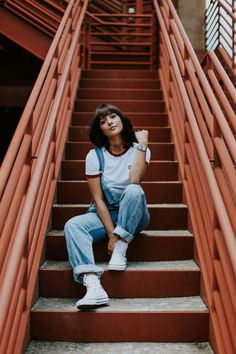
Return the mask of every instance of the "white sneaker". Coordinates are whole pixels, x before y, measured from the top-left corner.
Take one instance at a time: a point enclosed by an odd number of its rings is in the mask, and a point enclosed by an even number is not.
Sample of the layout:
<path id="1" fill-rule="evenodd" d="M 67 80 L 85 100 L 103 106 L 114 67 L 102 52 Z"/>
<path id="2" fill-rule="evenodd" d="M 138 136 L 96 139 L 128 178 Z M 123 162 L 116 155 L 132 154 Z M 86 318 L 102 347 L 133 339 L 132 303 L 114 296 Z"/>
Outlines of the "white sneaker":
<path id="1" fill-rule="evenodd" d="M 79 309 L 83 309 L 96 306 L 103 305 L 108 305 L 109 301 L 108 295 L 107 294 L 103 288 L 101 284 L 99 279 L 96 274 L 85 274 L 83 278 L 83 284 L 87 287 L 87 291 L 84 297 L 76 302 L 76 307 Z"/>
<path id="2" fill-rule="evenodd" d="M 116 270 L 121 271 L 125 270 L 127 263 L 126 252 L 128 247 L 128 243 L 118 240 L 115 244 L 113 252 L 110 260 L 108 265 L 108 269 L 111 270 Z"/>

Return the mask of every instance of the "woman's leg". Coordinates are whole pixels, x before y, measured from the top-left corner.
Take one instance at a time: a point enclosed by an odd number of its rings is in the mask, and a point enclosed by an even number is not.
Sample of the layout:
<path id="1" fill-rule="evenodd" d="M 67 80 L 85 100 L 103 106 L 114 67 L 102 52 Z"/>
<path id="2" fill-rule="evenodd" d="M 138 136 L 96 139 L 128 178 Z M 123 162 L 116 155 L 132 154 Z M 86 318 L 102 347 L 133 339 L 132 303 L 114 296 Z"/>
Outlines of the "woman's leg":
<path id="1" fill-rule="evenodd" d="M 143 190 L 140 186 L 135 184 L 132 184 L 127 186 L 123 193 L 121 197 L 118 216 L 117 225 L 113 232 L 117 236 L 121 239 L 116 242 L 112 255 L 112 256 L 108 265 L 108 270 L 117 270 L 121 271 L 125 270 L 127 261 L 126 256 L 126 252 L 128 247 L 128 243 L 132 241 L 134 234 L 140 232 L 149 224 L 150 216 L 147 208 L 145 195 Z"/>
<path id="2" fill-rule="evenodd" d="M 69 260 L 72 267 L 75 281 L 82 283 L 83 281 L 81 274 L 88 273 L 96 273 L 99 278 L 103 272 L 103 269 L 95 264 L 92 244 L 96 241 L 101 240 L 107 237 L 106 231 L 100 219 L 96 213 L 88 213 L 78 216 L 74 217 L 67 222 L 64 229 L 68 252 L 69 256 Z"/>
<path id="3" fill-rule="evenodd" d="M 124 239 L 128 244 L 133 240 L 134 234 L 140 232 L 146 228 L 150 220 L 150 215 L 148 210 L 144 191 L 139 185 L 135 184 L 129 184 L 125 189 L 121 197 L 118 216 L 117 225 L 113 233 L 118 236 Z"/>

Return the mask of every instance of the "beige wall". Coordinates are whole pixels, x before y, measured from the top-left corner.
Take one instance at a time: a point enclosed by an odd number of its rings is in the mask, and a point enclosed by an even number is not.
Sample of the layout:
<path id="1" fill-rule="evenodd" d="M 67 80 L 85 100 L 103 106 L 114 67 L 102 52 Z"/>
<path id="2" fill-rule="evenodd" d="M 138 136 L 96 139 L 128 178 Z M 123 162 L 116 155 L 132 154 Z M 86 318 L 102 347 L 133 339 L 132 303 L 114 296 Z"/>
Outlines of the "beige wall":
<path id="1" fill-rule="evenodd" d="M 179 0 L 178 9 L 179 16 L 184 27 L 189 37 L 192 44 L 195 49 L 205 49 L 204 27 L 205 17 L 204 19 L 205 7 L 205 0 Z"/>

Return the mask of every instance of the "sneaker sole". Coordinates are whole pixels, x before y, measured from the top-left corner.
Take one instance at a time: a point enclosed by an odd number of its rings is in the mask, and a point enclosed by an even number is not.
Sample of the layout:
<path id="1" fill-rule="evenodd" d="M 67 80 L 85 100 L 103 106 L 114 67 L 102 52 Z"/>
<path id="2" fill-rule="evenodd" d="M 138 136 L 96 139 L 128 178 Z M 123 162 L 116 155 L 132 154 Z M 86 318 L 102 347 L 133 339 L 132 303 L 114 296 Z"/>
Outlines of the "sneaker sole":
<path id="1" fill-rule="evenodd" d="M 108 265 L 108 270 L 123 271 L 126 269 L 126 265 L 121 265 L 123 266 L 119 265 Z"/>
<path id="2" fill-rule="evenodd" d="M 90 301 L 84 302 L 75 306 L 79 309 L 87 309 L 92 308 L 98 306 L 102 306 L 109 305 L 109 299 L 107 298 L 103 298 L 105 299 L 102 299 L 94 301 Z"/>

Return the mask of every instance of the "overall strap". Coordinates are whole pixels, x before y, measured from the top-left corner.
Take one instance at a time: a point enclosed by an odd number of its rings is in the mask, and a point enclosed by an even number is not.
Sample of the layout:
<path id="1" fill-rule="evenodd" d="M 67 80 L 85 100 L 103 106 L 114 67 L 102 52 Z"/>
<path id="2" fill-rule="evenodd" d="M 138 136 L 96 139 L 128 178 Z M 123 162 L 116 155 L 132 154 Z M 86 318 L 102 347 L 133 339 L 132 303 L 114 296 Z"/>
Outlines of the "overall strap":
<path id="1" fill-rule="evenodd" d="M 102 148 L 96 147 L 95 150 L 99 163 L 99 170 L 102 174 L 104 171 L 105 163 L 104 158 L 103 151 L 102 153 Z"/>

